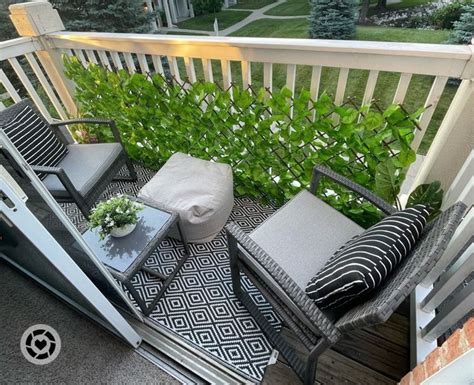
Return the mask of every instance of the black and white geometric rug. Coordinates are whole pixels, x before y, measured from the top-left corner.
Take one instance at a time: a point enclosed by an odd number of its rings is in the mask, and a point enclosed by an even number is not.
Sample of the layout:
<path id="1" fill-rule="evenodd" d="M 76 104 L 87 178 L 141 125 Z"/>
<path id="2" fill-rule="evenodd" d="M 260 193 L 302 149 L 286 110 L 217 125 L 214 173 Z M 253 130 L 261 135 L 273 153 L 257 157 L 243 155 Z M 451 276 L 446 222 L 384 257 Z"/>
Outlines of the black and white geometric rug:
<path id="1" fill-rule="evenodd" d="M 232 289 L 226 238 L 223 231 L 212 241 L 205 244 L 190 244 L 191 256 L 183 266 L 149 317 L 155 322 L 175 333 L 186 341 L 254 382 L 261 382 L 273 349 L 252 317 L 234 295 Z M 261 205 L 248 198 L 236 198 L 234 208 L 229 220 L 237 222 L 244 231 L 251 231 L 274 212 L 274 208 Z M 184 252 L 181 242 L 167 237 L 147 261 L 146 265 L 165 274 L 170 273 Z M 139 190 L 154 174 L 148 170 L 136 165 L 139 181 L 134 183 L 120 182 L 112 182 L 103 196 L 107 197 L 119 193 L 135 195 Z M 162 282 L 140 270 L 131 282 L 148 304 L 158 292 Z M 242 276 L 243 285 L 270 322 L 278 328 L 281 324 L 264 298 L 253 286 L 246 276 Z M 63 207 L 75 224 L 83 231 L 85 222 L 74 205 L 67 204 Z"/>

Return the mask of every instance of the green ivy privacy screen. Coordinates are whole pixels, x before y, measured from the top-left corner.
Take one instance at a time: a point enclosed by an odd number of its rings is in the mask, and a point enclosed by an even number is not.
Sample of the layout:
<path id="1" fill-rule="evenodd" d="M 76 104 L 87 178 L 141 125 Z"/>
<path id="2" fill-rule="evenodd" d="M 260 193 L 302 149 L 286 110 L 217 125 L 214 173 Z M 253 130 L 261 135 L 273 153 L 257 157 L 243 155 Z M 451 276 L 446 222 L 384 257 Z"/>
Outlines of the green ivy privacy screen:
<path id="1" fill-rule="evenodd" d="M 234 84 L 228 89 L 221 89 L 218 84 L 200 81 L 193 83 L 176 81 L 171 76 L 130 74 L 123 69 L 115 72 L 93 64 L 84 68 L 76 58 L 65 58 L 67 74 L 76 84 L 76 95 L 82 117 L 95 116 L 115 119 L 130 157 L 156 170 L 174 153 L 178 151 L 200 158 L 228 163 L 233 167 L 236 195 L 246 195 L 279 205 L 302 189 L 309 186 L 312 169 L 315 164 L 323 164 L 376 192 L 391 202 L 395 200 L 393 189 L 388 189 L 385 182 L 389 181 L 398 189 L 404 177 L 406 168 L 415 160 L 415 154 L 410 145 L 421 110 L 409 115 L 401 106 L 393 105 L 382 111 L 376 103 L 360 107 L 354 100 L 348 100 L 338 107 L 327 93 L 323 93 L 318 100 L 312 100 L 309 91 L 304 90 L 294 95 L 287 88 L 271 93 L 265 89 L 250 88 L 243 90 Z M 323 181 L 320 193 L 325 201 L 365 227 L 379 220 L 379 214 L 373 206 L 328 181 Z M 97 137 L 100 141 L 113 139 L 105 127 L 94 127 L 89 131 L 79 130 L 81 138 Z"/>

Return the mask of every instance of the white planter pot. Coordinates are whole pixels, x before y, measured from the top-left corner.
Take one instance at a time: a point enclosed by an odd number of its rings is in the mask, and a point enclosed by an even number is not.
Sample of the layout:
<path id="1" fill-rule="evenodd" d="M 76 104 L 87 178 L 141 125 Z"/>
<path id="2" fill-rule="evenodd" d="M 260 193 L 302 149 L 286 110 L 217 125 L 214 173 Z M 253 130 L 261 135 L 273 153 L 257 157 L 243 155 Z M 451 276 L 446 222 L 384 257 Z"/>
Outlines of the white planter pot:
<path id="1" fill-rule="evenodd" d="M 111 229 L 110 235 L 117 238 L 126 236 L 132 232 L 135 228 L 136 227 L 136 223 L 132 224 L 128 224 L 121 227 Z"/>

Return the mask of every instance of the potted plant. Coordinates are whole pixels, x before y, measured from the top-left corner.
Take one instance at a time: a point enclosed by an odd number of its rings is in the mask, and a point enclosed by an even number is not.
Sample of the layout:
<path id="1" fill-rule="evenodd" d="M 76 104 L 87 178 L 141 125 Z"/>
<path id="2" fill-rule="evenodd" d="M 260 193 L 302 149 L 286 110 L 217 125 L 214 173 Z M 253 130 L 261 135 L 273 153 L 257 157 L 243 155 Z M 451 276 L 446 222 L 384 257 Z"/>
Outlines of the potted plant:
<path id="1" fill-rule="evenodd" d="M 114 237 L 123 237 L 131 233 L 135 228 L 138 221 L 138 213 L 144 208 L 143 204 L 132 200 L 123 195 L 119 195 L 99 203 L 92 211 L 89 220 L 89 228 L 94 228 L 99 227 L 99 235 L 102 240 L 109 234 Z"/>

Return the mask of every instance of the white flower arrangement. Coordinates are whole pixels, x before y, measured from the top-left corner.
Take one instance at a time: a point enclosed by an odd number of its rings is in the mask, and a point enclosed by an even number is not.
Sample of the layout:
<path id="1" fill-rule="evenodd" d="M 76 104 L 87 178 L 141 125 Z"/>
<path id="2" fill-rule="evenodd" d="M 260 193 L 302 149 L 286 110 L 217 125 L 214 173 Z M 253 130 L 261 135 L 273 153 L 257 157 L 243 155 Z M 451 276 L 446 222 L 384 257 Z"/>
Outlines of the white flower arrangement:
<path id="1" fill-rule="evenodd" d="M 144 205 L 128 198 L 125 195 L 121 194 L 107 200 L 98 204 L 95 208 L 91 210 L 91 214 L 89 220 L 89 227 L 92 228 L 100 227 L 99 232 L 101 239 L 104 239 L 113 229 L 120 228 L 124 226 L 137 223 L 138 219 L 138 214 L 144 207 Z"/>

